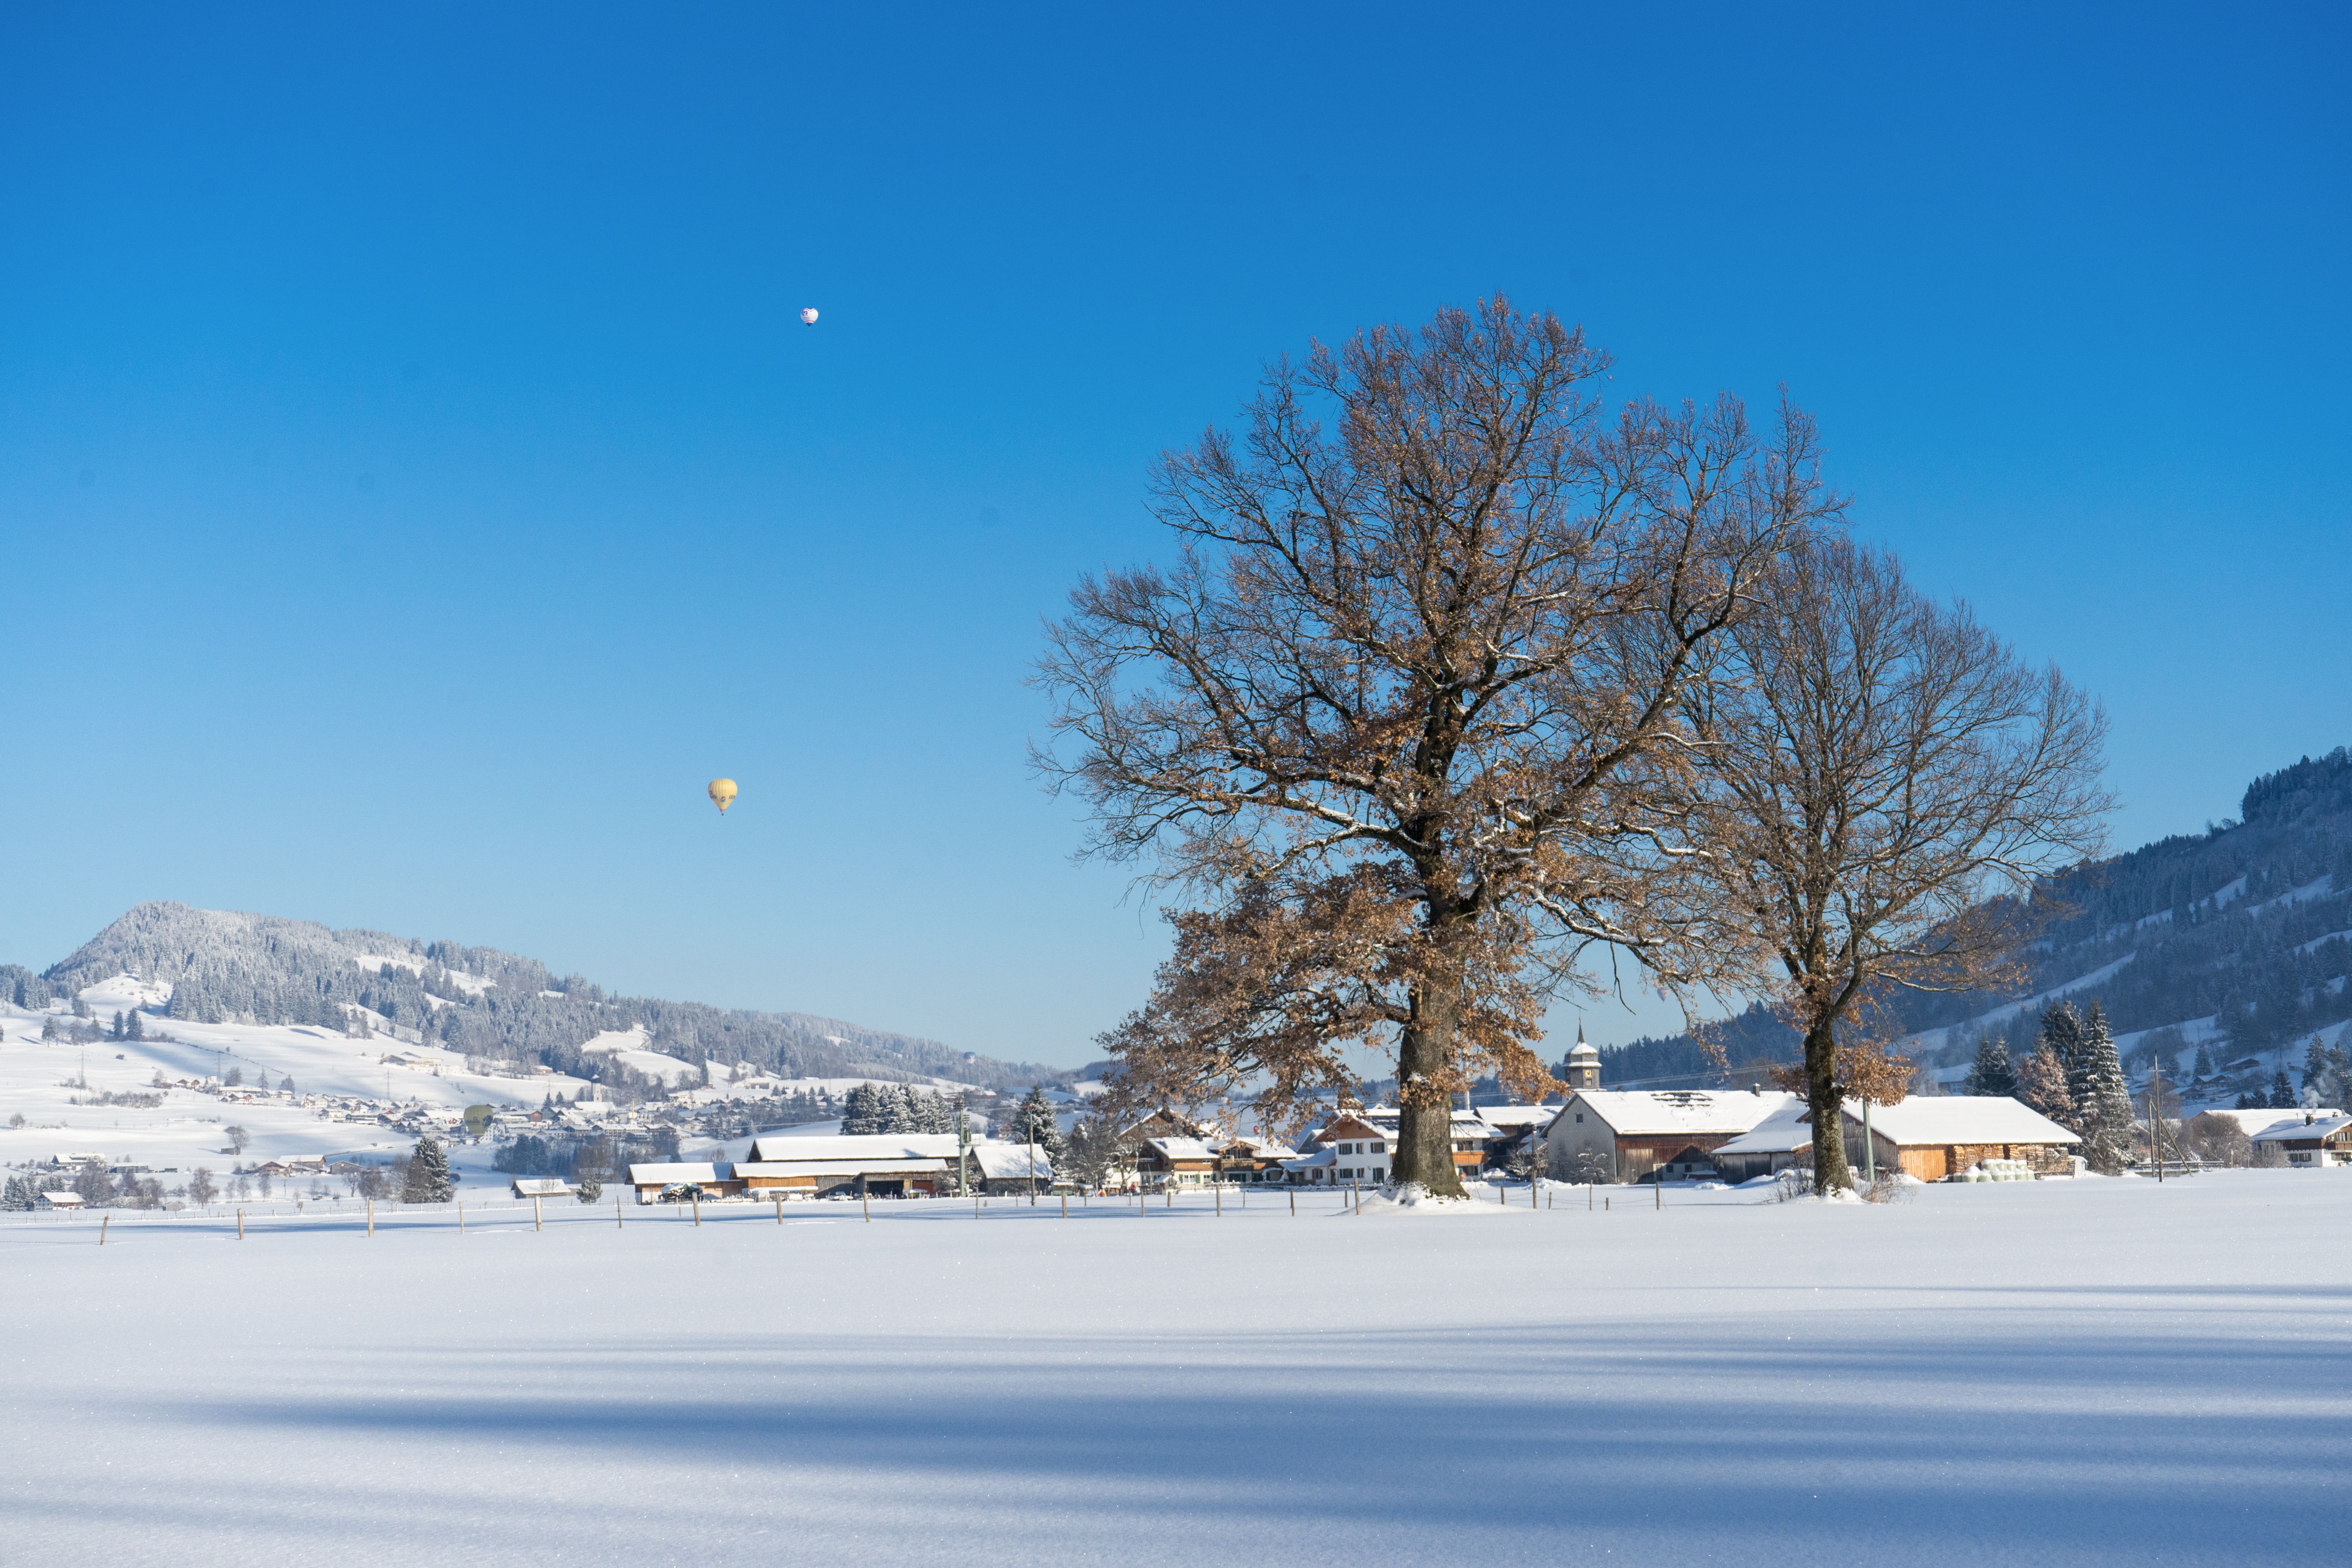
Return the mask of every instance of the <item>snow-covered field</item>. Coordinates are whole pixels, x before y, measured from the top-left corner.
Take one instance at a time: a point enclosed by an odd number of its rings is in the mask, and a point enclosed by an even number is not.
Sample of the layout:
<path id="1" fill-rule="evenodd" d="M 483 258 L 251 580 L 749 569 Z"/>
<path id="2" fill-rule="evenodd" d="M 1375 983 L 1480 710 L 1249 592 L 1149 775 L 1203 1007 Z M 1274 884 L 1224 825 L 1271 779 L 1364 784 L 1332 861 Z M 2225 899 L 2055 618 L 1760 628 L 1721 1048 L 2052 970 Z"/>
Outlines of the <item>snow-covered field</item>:
<path id="1" fill-rule="evenodd" d="M 1742 1191 L 1616 1196 L 1605 1214 L 1562 1188 L 1559 1209 L 1343 1214 L 1329 1195 L 1157 1208 L 929 1203 L 827 1204 L 680 1211 L 564 1205 L 536 1233 L 527 1208 L 388 1219 L 372 1239 L 352 1215 L 267 1221 L 240 1244 L 227 1222 L 119 1213 L 101 1248 L 95 1216 L 0 1218 L 10 1461 L 0 1474 L 8 1562 L 30 1563 L 2209 1563 L 2324 1561 L 2341 1552 L 2352 1463 L 2352 1173 L 2233 1172 L 2163 1184 L 2136 1180 L 1933 1187 L 1893 1206 L 1776 1205 Z"/>

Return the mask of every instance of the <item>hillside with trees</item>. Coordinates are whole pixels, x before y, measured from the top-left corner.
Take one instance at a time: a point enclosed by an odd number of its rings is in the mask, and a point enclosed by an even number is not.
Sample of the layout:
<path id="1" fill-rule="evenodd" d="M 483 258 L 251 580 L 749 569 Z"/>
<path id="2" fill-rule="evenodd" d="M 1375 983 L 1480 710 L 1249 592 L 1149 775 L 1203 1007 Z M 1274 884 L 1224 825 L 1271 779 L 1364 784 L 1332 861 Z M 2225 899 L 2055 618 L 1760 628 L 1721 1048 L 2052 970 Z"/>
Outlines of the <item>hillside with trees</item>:
<path id="1" fill-rule="evenodd" d="M 0 966 L 0 995 L 29 1009 L 122 973 L 170 989 L 169 1016 L 194 1021 L 348 1026 L 353 1008 L 364 1008 L 394 1027 L 488 1062 L 546 1067 L 594 1080 L 612 1069 L 609 1058 L 581 1048 L 600 1034 L 641 1028 L 650 1048 L 694 1063 L 743 1064 L 791 1077 L 950 1078 L 994 1089 L 1059 1080 L 1066 1075 L 1044 1066 L 974 1058 L 942 1043 L 819 1016 L 611 994 L 579 974 L 552 975 L 543 963 L 493 948 L 401 937 L 369 930 L 333 931 L 317 922 L 148 901 L 132 909 L 62 962 L 37 974 L 18 964 Z"/>
<path id="2" fill-rule="evenodd" d="M 2352 996 L 2352 752 L 2340 748 L 2256 778 L 2244 791 L 2238 817 L 2071 869 L 2042 883 L 2033 900 L 2044 923 L 2031 951 L 2031 977 L 2021 995 L 1973 994 L 1899 997 L 1895 1002 L 1912 1052 L 1947 1075 L 1970 1061 L 1988 1037 L 2004 1043 L 2014 1059 L 2029 1055 L 2045 1013 L 2063 998 L 2099 1001 L 2137 1077 L 2160 1054 L 2168 1080 L 2186 1084 L 2198 1100 L 2224 1103 L 2240 1094 L 2269 1095 L 2282 1069 L 2300 1075 L 2315 1035 L 2325 1049 L 2342 1047 Z M 1696 1041 L 1682 1034 L 1601 1048 L 1604 1082 L 1722 1078 Z M 1759 1007 L 1723 1026 L 1720 1038 L 1729 1061 L 1793 1058 L 1797 1037 Z"/>

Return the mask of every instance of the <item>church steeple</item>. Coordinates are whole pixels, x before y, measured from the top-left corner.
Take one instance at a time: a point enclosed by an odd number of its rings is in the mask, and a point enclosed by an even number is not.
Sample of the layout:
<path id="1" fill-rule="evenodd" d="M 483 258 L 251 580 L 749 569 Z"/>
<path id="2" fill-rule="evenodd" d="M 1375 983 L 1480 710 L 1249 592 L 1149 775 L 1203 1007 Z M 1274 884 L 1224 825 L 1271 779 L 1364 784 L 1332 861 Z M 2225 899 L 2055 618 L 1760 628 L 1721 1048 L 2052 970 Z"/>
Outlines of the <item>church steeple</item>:
<path id="1" fill-rule="evenodd" d="M 1580 1020 L 1576 1043 L 1564 1062 L 1563 1079 L 1570 1089 L 1597 1089 L 1600 1086 L 1600 1058 L 1597 1050 L 1586 1041 L 1582 1026 Z"/>

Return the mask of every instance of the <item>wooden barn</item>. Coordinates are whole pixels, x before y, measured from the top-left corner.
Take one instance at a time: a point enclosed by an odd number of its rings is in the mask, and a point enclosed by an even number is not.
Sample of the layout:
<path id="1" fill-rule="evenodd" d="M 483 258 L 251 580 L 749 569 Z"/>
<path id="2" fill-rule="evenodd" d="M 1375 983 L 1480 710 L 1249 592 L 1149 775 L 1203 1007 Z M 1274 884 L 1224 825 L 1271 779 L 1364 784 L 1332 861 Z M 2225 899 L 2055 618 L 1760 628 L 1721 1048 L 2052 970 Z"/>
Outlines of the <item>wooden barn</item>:
<path id="1" fill-rule="evenodd" d="M 1863 1109 L 1859 1101 L 1847 1100 L 1843 1112 L 1843 1140 L 1848 1163 L 1856 1171 L 1902 1172 L 1925 1182 L 1957 1177 L 1986 1159 L 2021 1160 L 2038 1174 L 2071 1175 L 2071 1153 L 2079 1138 L 2010 1097 L 1909 1097 L 1895 1106 L 1870 1108 L 1871 1158 L 1864 1161 Z M 1724 1179 L 1734 1183 L 1812 1163 L 1811 1110 L 1791 1095 L 1788 1103 L 1747 1133 L 1717 1148 L 1712 1155 Z"/>
<path id="2" fill-rule="evenodd" d="M 1581 1089 L 1573 1091 L 1547 1129 L 1548 1173 L 1558 1180 L 1579 1180 L 1595 1167 L 1605 1179 L 1620 1182 L 1717 1175 L 1713 1152 L 1750 1131 L 1797 1098 L 1777 1090 L 1674 1090 L 1646 1091 Z"/>
<path id="3" fill-rule="evenodd" d="M 1892 1106 L 1874 1106 L 1868 1110 L 1875 1166 L 1882 1173 L 1896 1168 L 1921 1181 L 1940 1181 L 1961 1174 L 1984 1159 L 2024 1161 L 2038 1175 L 2072 1175 L 2072 1156 L 2080 1138 L 2011 1097 L 1912 1096 Z M 1844 1105 L 1844 1140 L 1850 1164 L 1863 1168 L 1863 1106 L 1850 1100 Z"/>

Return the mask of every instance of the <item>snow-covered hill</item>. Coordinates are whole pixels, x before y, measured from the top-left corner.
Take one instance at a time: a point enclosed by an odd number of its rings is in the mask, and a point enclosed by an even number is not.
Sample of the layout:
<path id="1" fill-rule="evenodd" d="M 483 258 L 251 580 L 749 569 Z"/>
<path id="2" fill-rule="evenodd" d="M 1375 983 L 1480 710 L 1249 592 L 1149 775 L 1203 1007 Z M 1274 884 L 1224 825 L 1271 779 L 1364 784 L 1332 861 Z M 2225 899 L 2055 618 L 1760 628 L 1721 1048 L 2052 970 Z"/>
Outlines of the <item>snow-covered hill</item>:
<path id="1" fill-rule="evenodd" d="M 341 1029 L 353 1009 L 363 1009 L 404 1042 L 446 1047 L 461 1058 L 591 1078 L 635 1068 L 615 1051 L 589 1052 L 590 1043 L 634 1032 L 641 1050 L 699 1076 L 705 1060 L 797 1078 L 950 1079 L 993 1088 L 1056 1081 L 1067 1075 L 1045 1067 L 968 1056 L 941 1043 L 807 1015 L 710 1007 L 703 1004 L 612 995 L 580 975 L 552 976 L 541 962 L 491 948 L 404 938 L 373 930 L 332 930 L 317 922 L 151 901 L 131 910 L 68 958 L 39 974 L 19 965 L 0 965 L 0 1000 L 31 1011 L 128 974 L 180 1025 L 257 1024 Z M 651 1062 L 644 1078 L 677 1081 L 671 1068 Z"/>

